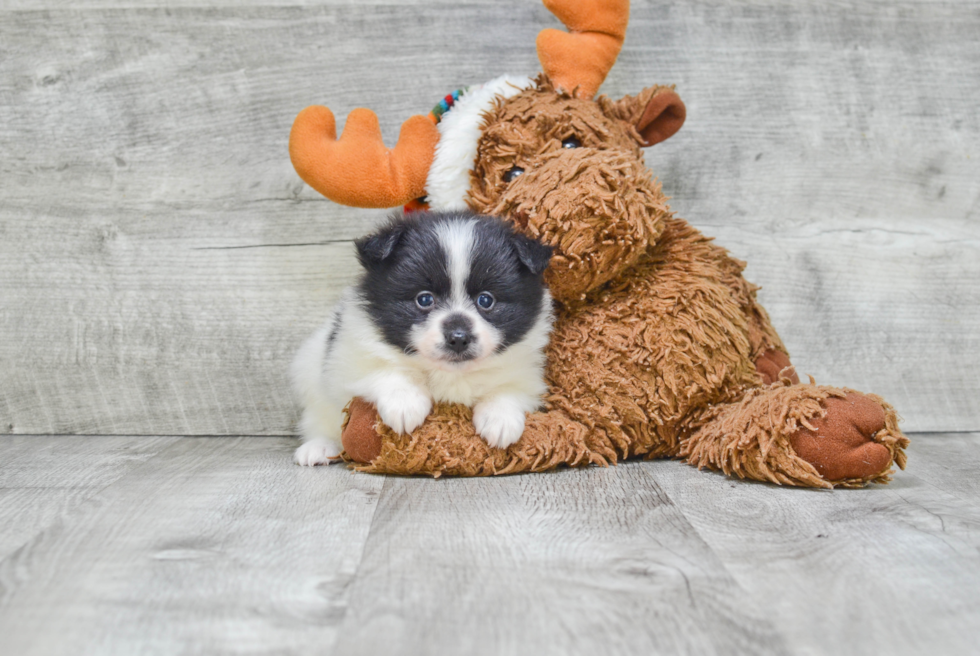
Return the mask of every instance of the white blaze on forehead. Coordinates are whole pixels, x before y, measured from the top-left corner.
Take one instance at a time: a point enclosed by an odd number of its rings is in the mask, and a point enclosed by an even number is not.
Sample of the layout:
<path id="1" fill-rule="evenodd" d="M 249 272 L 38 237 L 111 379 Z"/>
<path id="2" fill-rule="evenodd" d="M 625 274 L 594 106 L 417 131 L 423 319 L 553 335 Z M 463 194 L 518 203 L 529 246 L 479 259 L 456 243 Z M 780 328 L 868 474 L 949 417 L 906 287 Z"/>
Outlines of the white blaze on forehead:
<path id="1" fill-rule="evenodd" d="M 466 209 L 466 196 L 470 186 L 470 173 L 475 164 L 484 113 L 492 108 L 496 98 L 509 98 L 532 86 L 534 81 L 529 77 L 505 75 L 473 88 L 460 96 L 451 109 L 443 114 L 438 126 L 440 137 L 426 183 L 427 202 L 432 210 L 457 210 Z"/>
<path id="2" fill-rule="evenodd" d="M 475 238 L 475 220 L 457 221 L 439 223 L 435 227 L 438 240 L 446 256 L 451 285 L 451 304 L 454 309 L 462 309 L 466 305 L 468 298 L 466 284 L 469 277 L 472 258 L 472 251 Z"/>
<path id="3" fill-rule="evenodd" d="M 409 340 L 415 351 L 437 367 L 452 371 L 459 371 L 475 365 L 496 352 L 504 338 L 499 330 L 481 316 L 467 289 L 467 283 L 471 272 L 474 250 L 477 244 L 475 219 L 440 221 L 433 226 L 436 237 L 445 256 L 450 282 L 450 296 L 442 307 L 430 313 L 424 322 L 412 327 Z M 473 341 L 468 352 L 474 359 L 458 363 L 452 362 L 446 349 L 444 323 L 452 317 L 460 315 L 468 320 Z"/>

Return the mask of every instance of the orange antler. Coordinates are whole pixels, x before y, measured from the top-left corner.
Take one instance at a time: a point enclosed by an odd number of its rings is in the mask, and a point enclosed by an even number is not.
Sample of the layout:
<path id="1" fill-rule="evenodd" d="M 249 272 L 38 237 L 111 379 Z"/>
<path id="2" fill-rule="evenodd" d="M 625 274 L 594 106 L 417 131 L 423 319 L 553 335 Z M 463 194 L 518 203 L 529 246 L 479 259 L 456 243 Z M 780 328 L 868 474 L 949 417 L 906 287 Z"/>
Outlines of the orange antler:
<path id="1" fill-rule="evenodd" d="M 584 98 L 592 98 L 615 62 L 624 40 L 629 16 L 629 0 L 543 0 L 544 5 L 568 28 L 569 33 L 550 28 L 540 31 L 537 40 L 538 55 L 544 71 L 557 88 Z"/>
<path id="2" fill-rule="evenodd" d="M 297 172 L 304 181 L 329 199 L 348 206 L 377 208 L 396 207 L 422 196 L 440 133 L 431 120 L 423 116 L 413 116 L 403 123 L 396 146 L 390 150 L 384 146 L 377 116 L 370 110 L 361 108 L 353 110 L 349 115 L 341 138 L 337 139 L 334 115 L 327 107 L 311 106 L 303 110 L 294 121 L 289 140 L 290 157 Z"/>

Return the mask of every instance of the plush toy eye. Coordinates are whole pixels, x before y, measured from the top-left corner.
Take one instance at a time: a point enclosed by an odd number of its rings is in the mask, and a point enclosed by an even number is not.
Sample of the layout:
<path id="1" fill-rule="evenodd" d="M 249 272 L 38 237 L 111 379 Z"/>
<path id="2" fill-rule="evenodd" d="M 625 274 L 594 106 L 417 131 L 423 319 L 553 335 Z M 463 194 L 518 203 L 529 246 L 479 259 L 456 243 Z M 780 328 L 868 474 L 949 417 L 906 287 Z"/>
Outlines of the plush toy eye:
<path id="1" fill-rule="evenodd" d="M 416 299 L 416 303 L 419 307 L 423 309 L 427 309 L 432 307 L 434 303 L 434 297 L 431 293 L 427 292 L 422 292 L 417 295 Z"/>
<path id="2" fill-rule="evenodd" d="M 476 301 L 477 305 L 484 310 L 488 310 L 494 306 L 495 300 L 493 296 L 490 293 L 484 292 L 478 295 Z"/>
<path id="3" fill-rule="evenodd" d="M 509 183 L 524 173 L 524 169 L 516 166 L 514 166 L 503 174 L 503 182 Z"/>
<path id="4" fill-rule="evenodd" d="M 581 143 L 576 137 L 572 136 L 567 138 L 562 141 L 562 148 L 567 149 L 577 148 L 581 147 Z"/>

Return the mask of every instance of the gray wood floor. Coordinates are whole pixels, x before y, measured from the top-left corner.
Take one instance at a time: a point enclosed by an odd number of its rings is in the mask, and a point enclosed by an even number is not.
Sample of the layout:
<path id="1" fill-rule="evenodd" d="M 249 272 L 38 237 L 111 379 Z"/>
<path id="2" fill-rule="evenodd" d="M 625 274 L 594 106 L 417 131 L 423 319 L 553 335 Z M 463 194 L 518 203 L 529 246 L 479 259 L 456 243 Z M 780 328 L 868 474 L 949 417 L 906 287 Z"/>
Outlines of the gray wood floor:
<path id="1" fill-rule="evenodd" d="M 736 482 L 671 461 L 633 463 L 613 468 L 477 480 L 408 479 L 351 473 L 343 467 L 299 468 L 289 461 L 293 440 L 273 437 L 2 437 L 0 448 L 0 654 L 356 653 L 373 654 L 976 654 L 980 632 L 980 433 L 915 435 L 908 468 L 889 486 L 827 492 Z"/>

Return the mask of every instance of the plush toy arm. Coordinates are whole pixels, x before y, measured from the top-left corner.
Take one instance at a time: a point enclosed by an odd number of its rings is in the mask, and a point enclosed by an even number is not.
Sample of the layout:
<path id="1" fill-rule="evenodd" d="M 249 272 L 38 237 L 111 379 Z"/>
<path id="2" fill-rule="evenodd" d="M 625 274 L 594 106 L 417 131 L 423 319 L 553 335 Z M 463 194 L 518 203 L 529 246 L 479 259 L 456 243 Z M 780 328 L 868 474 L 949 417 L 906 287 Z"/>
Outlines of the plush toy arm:
<path id="1" fill-rule="evenodd" d="M 378 420 L 377 412 L 372 405 L 360 399 L 351 402 L 343 436 L 346 458 L 360 470 L 374 473 L 467 476 L 481 476 L 547 470 L 560 465 L 577 466 L 615 462 L 619 456 L 599 429 L 587 427 L 558 410 L 528 414 L 524 433 L 520 440 L 506 449 L 491 448 L 476 433 L 473 426 L 471 409 L 459 405 L 443 403 L 437 403 L 427 421 L 410 435 L 398 435 Z"/>
<path id="2" fill-rule="evenodd" d="M 773 327 L 766 312 L 755 298 L 755 287 L 745 282 L 751 289 L 746 301 L 741 306 L 746 315 L 748 326 L 748 336 L 753 360 L 757 371 L 761 377 L 763 384 L 768 385 L 778 381 L 783 378 L 794 384 L 800 383 L 798 373 L 792 365 L 787 350 Z"/>
<path id="3" fill-rule="evenodd" d="M 758 286 L 746 281 L 742 274 L 746 264 L 726 254 L 720 261 L 720 274 L 725 283 L 729 287 L 745 318 L 750 350 L 749 354 L 764 384 L 768 385 L 778 381 L 784 377 L 794 384 L 799 382 L 798 374 L 792 367 L 787 349 L 773 326 L 766 311 L 757 300 Z"/>

